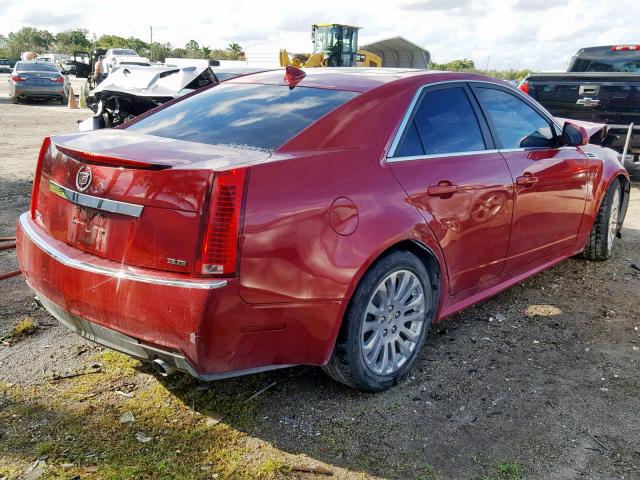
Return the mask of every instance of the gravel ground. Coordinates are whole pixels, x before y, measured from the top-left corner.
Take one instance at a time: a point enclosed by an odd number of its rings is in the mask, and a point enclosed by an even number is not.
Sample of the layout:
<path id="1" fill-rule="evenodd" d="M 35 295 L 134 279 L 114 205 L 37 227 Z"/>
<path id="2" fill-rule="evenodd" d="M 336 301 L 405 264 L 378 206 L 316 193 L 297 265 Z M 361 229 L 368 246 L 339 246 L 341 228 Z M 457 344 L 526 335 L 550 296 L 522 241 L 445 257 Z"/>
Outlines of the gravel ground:
<path id="1" fill-rule="evenodd" d="M 640 479 L 640 272 L 631 266 L 640 264 L 640 188 L 636 182 L 621 241 L 613 259 L 602 264 L 571 259 L 479 305 L 460 313 L 433 328 L 412 376 L 393 390 L 375 395 L 357 393 L 332 382 L 316 368 L 295 368 L 232 381 L 200 385 L 219 397 L 239 382 L 273 386 L 261 395 L 261 405 L 252 426 L 245 431 L 251 440 L 271 444 L 286 456 L 319 462 L 340 478 L 489 478 L 502 463 L 518 463 L 525 472 L 512 478 L 549 479 Z M 89 365 L 92 352 L 101 350 L 59 327 L 56 321 L 33 303 L 31 293 L 20 276 L 0 282 L 0 337 L 11 331 L 22 318 L 29 316 L 39 324 L 35 333 L 9 346 L 0 346 L 0 380 L 20 385 L 34 384 L 53 372 L 78 371 Z M 10 105 L 6 96 L 5 75 L 0 75 L 0 236 L 13 235 L 17 215 L 27 209 L 38 148 L 44 135 L 75 130 L 75 119 L 84 119 L 90 113 L 47 104 Z M 14 251 L 0 252 L 0 272 L 17 268 Z M 163 381 L 171 392 L 172 381 Z"/>

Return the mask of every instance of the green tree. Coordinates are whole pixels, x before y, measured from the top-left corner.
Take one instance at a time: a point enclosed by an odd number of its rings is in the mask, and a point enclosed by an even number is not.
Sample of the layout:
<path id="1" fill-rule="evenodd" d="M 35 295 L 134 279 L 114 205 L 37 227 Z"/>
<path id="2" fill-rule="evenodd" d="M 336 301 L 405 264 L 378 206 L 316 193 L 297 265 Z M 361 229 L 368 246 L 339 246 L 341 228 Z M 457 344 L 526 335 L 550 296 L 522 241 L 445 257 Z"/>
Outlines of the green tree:
<path id="1" fill-rule="evenodd" d="M 60 32 L 55 35 L 54 48 L 56 53 L 65 53 L 70 54 L 77 50 L 85 51 L 91 49 L 91 42 L 88 37 L 89 32 L 85 29 L 77 29 L 75 30 L 71 30 Z"/>
<path id="2" fill-rule="evenodd" d="M 169 56 L 176 58 L 186 58 L 187 56 L 187 50 L 182 48 L 176 48 L 171 51 L 171 55 Z"/>
<path id="3" fill-rule="evenodd" d="M 192 39 L 190 41 L 189 40 L 185 46 L 185 49 L 188 51 L 196 51 L 200 49 L 198 42 Z"/>
<path id="4" fill-rule="evenodd" d="M 112 48 L 128 48 L 127 41 L 125 38 L 119 36 L 113 35 L 101 35 L 95 43 L 95 46 L 107 49 Z"/>
<path id="5" fill-rule="evenodd" d="M 29 51 L 34 51 L 38 53 L 46 53 L 54 42 L 54 36 L 47 30 L 42 30 L 32 27 L 24 27 L 18 31 L 9 33 L 6 42 L 6 48 L 8 56 L 15 58 L 19 58 L 22 52 Z"/>
<path id="6" fill-rule="evenodd" d="M 430 68 L 434 70 L 459 71 L 466 71 L 475 70 L 475 65 L 472 59 L 463 59 L 454 60 L 448 63 L 440 64 L 433 62 L 431 63 Z"/>
<path id="7" fill-rule="evenodd" d="M 244 58 L 245 55 L 242 48 L 239 44 L 234 42 L 235 43 L 230 43 L 227 47 L 227 51 L 232 59 L 240 59 Z"/>
<path id="8" fill-rule="evenodd" d="M 172 50 L 173 50 L 171 44 L 169 43 L 162 44 L 157 42 L 155 42 L 149 46 L 149 57 L 151 61 L 157 61 L 164 62 L 167 57 L 173 57 Z"/>
<path id="9" fill-rule="evenodd" d="M 134 37 L 130 37 L 125 40 L 126 43 L 126 47 L 135 50 L 139 55 L 144 56 L 148 56 L 149 50 L 149 44 L 142 40 Z"/>

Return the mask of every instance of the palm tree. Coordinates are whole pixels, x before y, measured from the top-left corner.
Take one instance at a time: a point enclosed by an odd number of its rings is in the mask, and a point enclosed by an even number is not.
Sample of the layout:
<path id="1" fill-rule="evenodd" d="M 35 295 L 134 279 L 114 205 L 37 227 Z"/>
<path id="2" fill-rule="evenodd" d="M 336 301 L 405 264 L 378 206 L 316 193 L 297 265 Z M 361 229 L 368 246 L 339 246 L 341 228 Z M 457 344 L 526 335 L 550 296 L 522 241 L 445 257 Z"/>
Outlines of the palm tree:
<path id="1" fill-rule="evenodd" d="M 234 42 L 235 43 L 230 43 L 227 48 L 227 51 L 232 58 L 237 59 L 244 57 L 244 53 L 242 48 L 239 44 Z"/>

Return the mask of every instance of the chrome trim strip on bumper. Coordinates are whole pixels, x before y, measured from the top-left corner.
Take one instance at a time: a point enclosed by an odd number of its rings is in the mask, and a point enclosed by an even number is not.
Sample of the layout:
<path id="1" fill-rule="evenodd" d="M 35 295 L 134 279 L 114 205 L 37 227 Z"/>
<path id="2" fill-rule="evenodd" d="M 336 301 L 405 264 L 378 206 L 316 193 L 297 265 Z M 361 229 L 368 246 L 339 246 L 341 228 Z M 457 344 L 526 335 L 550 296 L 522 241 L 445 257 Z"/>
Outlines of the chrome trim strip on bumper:
<path id="1" fill-rule="evenodd" d="M 49 188 L 51 192 L 77 205 L 83 206 L 109 212 L 135 217 L 140 217 L 145 206 L 92 196 L 75 191 L 49 180 Z"/>
<path id="2" fill-rule="evenodd" d="M 33 228 L 29 223 L 29 213 L 25 212 L 19 218 L 20 224 L 26 235 L 41 249 L 50 256 L 59 262 L 68 267 L 92 273 L 108 276 L 113 278 L 174 287 L 202 289 L 214 289 L 221 288 L 227 285 L 227 280 L 186 280 L 166 278 L 134 272 L 124 269 L 117 269 L 93 264 L 70 257 L 50 246 Z"/>

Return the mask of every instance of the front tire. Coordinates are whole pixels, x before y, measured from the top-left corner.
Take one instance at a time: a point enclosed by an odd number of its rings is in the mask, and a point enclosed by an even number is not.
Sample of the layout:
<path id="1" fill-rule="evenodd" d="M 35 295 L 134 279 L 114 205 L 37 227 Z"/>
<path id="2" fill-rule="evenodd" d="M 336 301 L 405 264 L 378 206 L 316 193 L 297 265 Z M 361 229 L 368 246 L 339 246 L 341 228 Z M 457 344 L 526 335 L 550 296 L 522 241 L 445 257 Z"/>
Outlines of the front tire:
<path id="1" fill-rule="evenodd" d="M 380 259 L 362 278 L 347 309 L 344 320 L 333 354 L 324 371 L 335 380 L 356 389 L 374 392 L 384 390 L 396 384 L 409 373 L 416 360 L 430 326 L 433 314 L 433 292 L 429 273 L 422 262 L 409 251 L 395 251 Z"/>
<path id="2" fill-rule="evenodd" d="M 619 228 L 619 216 L 621 208 L 622 192 L 621 186 L 619 180 L 615 180 L 609 188 L 606 193 L 596 216 L 587 244 L 583 253 L 583 257 L 589 260 L 601 261 L 609 259 L 613 253 Z"/>

